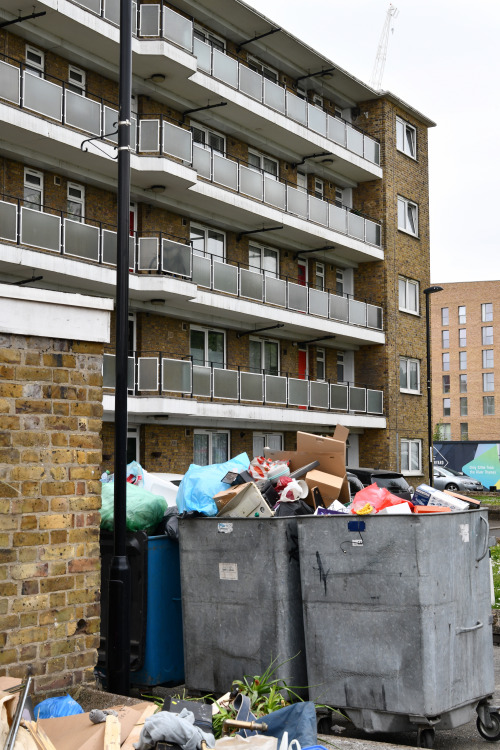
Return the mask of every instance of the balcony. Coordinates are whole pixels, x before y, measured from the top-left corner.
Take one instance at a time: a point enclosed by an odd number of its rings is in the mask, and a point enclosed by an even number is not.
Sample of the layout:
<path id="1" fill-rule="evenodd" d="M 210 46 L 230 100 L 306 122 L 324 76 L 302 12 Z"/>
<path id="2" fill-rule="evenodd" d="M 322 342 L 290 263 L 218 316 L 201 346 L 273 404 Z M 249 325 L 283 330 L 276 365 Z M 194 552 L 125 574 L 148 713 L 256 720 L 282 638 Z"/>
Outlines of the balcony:
<path id="1" fill-rule="evenodd" d="M 289 373 L 271 374 L 261 371 L 253 371 L 246 366 L 232 365 L 231 369 L 218 366 L 203 366 L 194 364 L 190 357 L 182 355 L 175 357 L 167 356 L 161 352 L 136 353 L 128 359 L 128 386 L 131 394 L 145 397 L 152 396 L 200 399 L 267 406 L 289 409 L 302 409 L 351 414 L 383 415 L 383 391 L 353 384 L 302 379 Z M 104 388 L 115 388 L 115 354 L 104 354 L 103 383 Z"/>

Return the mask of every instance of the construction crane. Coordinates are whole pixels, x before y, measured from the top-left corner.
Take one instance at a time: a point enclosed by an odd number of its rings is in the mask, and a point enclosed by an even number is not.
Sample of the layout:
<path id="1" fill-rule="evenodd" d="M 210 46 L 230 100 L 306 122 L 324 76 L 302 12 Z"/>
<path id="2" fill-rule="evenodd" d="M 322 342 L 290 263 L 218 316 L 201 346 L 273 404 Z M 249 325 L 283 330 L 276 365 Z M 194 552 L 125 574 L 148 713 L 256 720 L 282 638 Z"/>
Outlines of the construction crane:
<path id="1" fill-rule="evenodd" d="M 399 15 L 399 10 L 391 4 L 388 9 L 380 38 L 376 57 L 370 81 L 370 86 L 375 90 L 380 90 L 387 56 L 387 51 L 389 39 L 389 31 L 394 31 L 392 24 L 393 20 Z"/>

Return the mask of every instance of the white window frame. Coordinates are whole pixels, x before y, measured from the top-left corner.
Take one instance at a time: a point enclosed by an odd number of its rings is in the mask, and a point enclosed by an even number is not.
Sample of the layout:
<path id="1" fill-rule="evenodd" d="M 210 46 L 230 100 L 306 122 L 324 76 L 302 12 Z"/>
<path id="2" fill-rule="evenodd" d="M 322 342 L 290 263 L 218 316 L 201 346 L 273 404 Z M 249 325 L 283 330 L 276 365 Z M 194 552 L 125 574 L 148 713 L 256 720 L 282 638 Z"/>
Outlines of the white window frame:
<path id="1" fill-rule="evenodd" d="M 195 23 L 193 27 L 193 36 L 208 45 L 225 53 L 226 49 L 226 43 L 225 39 L 214 33 L 202 27 Z M 215 43 L 218 42 L 222 45 L 222 49 Z M 203 39 L 199 38 L 203 36 Z"/>
<path id="2" fill-rule="evenodd" d="M 344 384 L 349 383 L 345 376 L 346 374 L 346 369 L 345 352 L 337 349 L 336 366 L 336 371 L 337 383 Z M 343 377 L 339 379 L 339 368 L 342 368 L 342 373 Z"/>
<path id="3" fill-rule="evenodd" d="M 253 432 L 252 439 L 254 442 L 255 438 L 263 439 L 264 443 L 264 447 L 270 447 L 268 444 L 270 437 L 275 438 L 279 438 L 281 442 L 281 447 L 276 450 L 283 451 L 284 441 L 284 433 L 273 433 Z M 255 448 L 253 443 L 252 449 L 253 457 L 256 457 L 264 454 L 256 453 Z"/>
<path id="4" fill-rule="evenodd" d="M 318 107 L 323 108 L 324 104 L 324 98 L 319 94 L 313 91 L 311 99 L 313 105 Z"/>
<path id="5" fill-rule="evenodd" d="M 315 177 L 314 180 L 314 196 L 319 199 L 323 200 L 324 198 L 324 181 L 320 178 Z"/>
<path id="6" fill-rule="evenodd" d="M 213 435 L 218 434 L 223 434 L 227 435 L 227 447 L 228 451 L 227 460 L 229 460 L 231 453 L 231 447 L 230 443 L 231 439 L 230 430 L 220 430 L 198 429 L 193 429 L 193 461 L 194 459 L 194 447 L 195 435 L 200 434 L 207 435 L 209 436 L 208 445 L 208 465 L 214 463 L 213 448 Z"/>
<path id="7" fill-rule="evenodd" d="M 254 269 L 267 276 L 271 276 L 273 278 L 279 278 L 280 258 L 279 250 L 251 242 L 249 245 L 249 269 Z M 276 256 L 276 271 L 274 272 L 265 269 L 265 255 L 266 251 Z M 252 265 L 250 262 L 250 249 L 260 251 L 260 266 Z"/>
<path id="8" fill-rule="evenodd" d="M 483 416 L 490 416 L 495 415 L 495 396 L 483 396 Z"/>
<path id="9" fill-rule="evenodd" d="M 257 58 L 251 55 L 248 55 L 247 60 L 248 67 L 258 73 L 264 78 L 274 83 L 279 84 L 279 72 L 271 66 L 268 65 L 262 62 Z"/>
<path id="10" fill-rule="evenodd" d="M 407 476 L 417 476 L 422 474 L 422 441 L 419 439 L 408 439 L 401 439 L 400 446 L 401 468 L 401 473 Z M 412 452 L 414 452 L 415 447 L 417 449 L 418 465 L 418 469 L 410 469 Z M 408 467 L 403 466 L 403 445 L 408 446 Z"/>
<path id="11" fill-rule="evenodd" d="M 44 195 L 44 176 L 42 172 L 26 167 L 24 168 L 23 196 L 24 204 L 29 208 L 40 211 L 43 211 Z M 29 188 L 36 190 L 40 193 L 40 202 L 37 208 L 34 203 L 26 200 L 25 196 L 25 188 Z M 39 179 L 39 184 L 38 189 L 34 182 L 27 181 L 27 175 Z"/>
<path id="12" fill-rule="evenodd" d="M 467 351 L 462 351 L 460 352 L 459 353 L 459 370 L 464 371 L 462 370 L 467 370 Z M 465 366 L 461 365 L 465 364 Z"/>
<path id="13" fill-rule="evenodd" d="M 494 372 L 489 372 L 487 373 L 482 373 L 482 378 L 483 392 L 487 393 L 494 392 L 495 388 L 494 383 Z"/>
<path id="14" fill-rule="evenodd" d="M 467 329 L 465 328 L 459 328 L 458 331 L 458 344 L 459 348 L 465 348 L 467 345 Z"/>
<path id="15" fill-rule="evenodd" d="M 493 322 L 493 303 L 481 303 L 481 318 L 482 322 Z"/>
<path id="16" fill-rule="evenodd" d="M 193 135 L 193 141 L 197 146 L 213 152 L 219 153 L 225 156 L 226 152 L 226 139 L 225 135 L 211 128 L 206 127 L 199 123 L 191 121 L 190 127 Z M 210 135 L 213 135 L 217 138 L 221 138 L 223 142 L 223 149 L 222 151 L 217 148 L 215 148 L 209 144 L 209 139 Z M 194 138 L 193 129 L 196 129 L 204 134 L 204 142 L 195 141 Z"/>
<path id="17" fill-rule="evenodd" d="M 45 53 L 40 49 L 26 43 L 25 52 L 25 56 L 26 66 L 29 72 L 39 77 L 43 78 L 45 73 Z M 34 62 L 28 59 L 29 54 L 35 55 L 40 58 L 40 63 Z"/>
<path id="18" fill-rule="evenodd" d="M 68 182 L 67 187 L 67 218 L 75 221 L 84 222 L 85 214 L 85 187 L 80 184 Z M 70 211 L 70 203 L 73 203 L 81 207 L 81 211 L 80 216 Z M 70 190 L 79 191 L 80 193 L 80 197 L 74 196 L 70 196 Z"/>
<path id="19" fill-rule="evenodd" d="M 303 192 L 307 192 L 308 189 L 307 184 L 307 174 L 303 172 L 299 171 L 297 171 L 297 181 L 296 185 L 297 189 Z"/>
<path id="20" fill-rule="evenodd" d="M 439 425 L 439 439 L 443 441 L 446 441 L 451 440 L 451 423 L 442 423 L 440 424 Z"/>
<path id="21" fill-rule="evenodd" d="M 449 324 L 449 308 L 447 307 L 443 307 L 445 308 L 441 308 L 441 325 L 444 326 L 448 326 Z"/>
<path id="22" fill-rule="evenodd" d="M 336 268 L 335 294 L 339 296 L 344 296 L 345 292 L 345 278 L 344 269 L 340 268 Z"/>
<path id="23" fill-rule="evenodd" d="M 449 333 L 450 333 L 448 329 L 443 329 L 441 332 L 441 336 L 442 342 L 441 340 L 442 348 L 447 350 L 450 346 L 450 337 Z"/>
<path id="24" fill-rule="evenodd" d="M 494 368 L 494 349 L 483 349 L 482 352 L 482 365 L 483 369 L 490 369 Z M 491 356 L 491 364 L 487 364 L 490 358 Z"/>
<path id="25" fill-rule="evenodd" d="M 418 205 L 412 201 L 399 195 L 397 199 L 398 230 L 418 238 L 419 236 L 419 215 Z M 412 230 L 412 222 L 414 226 Z"/>
<path id="26" fill-rule="evenodd" d="M 468 396 L 464 396 L 459 398 L 459 408 L 460 416 L 468 416 Z"/>
<path id="27" fill-rule="evenodd" d="M 467 393 L 468 391 L 468 378 L 467 373 L 463 373 L 459 374 L 459 392 L 462 393 Z"/>
<path id="28" fill-rule="evenodd" d="M 414 315 L 419 315 L 419 306 L 420 302 L 419 295 L 419 282 L 403 276 L 398 276 L 398 298 L 399 310 Z M 408 301 L 410 296 L 408 292 L 410 286 L 415 286 L 415 291 L 416 309 L 413 309 L 408 306 Z M 401 283 L 403 282 L 405 286 L 403 305 L 401 300 L 402 294 Z"/>
<path id="29" fill-rule="evenodd" d="M 417 132 L 416 128 L 400 117 L 396 117 L 396 137 L 397 149 L 414 160 L 417 158 Z"/>
<path id="30" fill-rule="evenodd" d="M 67 88 L 72 91 L 82 96 L 86 96 L 86 72 L 82 69 L 78 67 L 73 65 L 69 65 L 68 72 L 68 79 Z M 76 77 L 77 80 L 73 80 L 72 76 Z"/>
<path id="31" fill-rule="evenodd" d="M 482 326 L 481 331 L 481 335 L 482 345 L 485 346 L 492 346 L 493 344 L 494 333 L 493 326 Z M 485 332 L 488 330 L 492 331 L 491 332 L 491 334 Z M 491 335 L 491 341 L 487 340 L 490 335 Z"/>
<path id="32" fill-rule="evenodd" d="M 315 287 L 317 290 L 324 291 L 325 289 L 325 279 L 326 277 L 325 264 L 317 261 L 315 265 Z"/>
<path id="33" fill-rule="evenodd" d="M 326 381 L 326 349 L 319 347 L 316 350 L 316 379 L 318 382 L 322 382 Z M 318 363 L 321 363 L 323 370 L 323 377 L 318 376 Z"/>
<path id="34" fill-rule="evenodd" d="M 450 375 L 443 375 L 442 378 L 442 390 L 443 394 L 449 394 L 451 389 L 451 382 Z M 447 379 L 447 382 L 445 382 L 445 379 Z"/>
<path id="35" fill-rule="evenodd" d="M 445 397 L 447 398 L 443 398 L 443 416 L 447 417 L 451 415 L 451 398 L 449 397 Z"/>
<path id="36" fill-rule="evenodd" d="M 420 395 L 421 392 L 420 387 L 420 360 L 413 358 L 406 357 L 400 356 L 400 392 L 410 394 L 416 395 Z M 416 365 L 417 377 L 417 388 L 415 389 L 409 387 L 410 379 L 410 369 L 412 364 Z M 406 379 L 407 387 L 401 387 L 401 367 L 403 362 L 406 366 Z"/>
<path id="37" fill-rule="evenodd" d="M 259 343 L 261 351 L 260 357 L 261 361 L 261 365 L 264 365 L 260 369 L 260 374 L 266 370 L 265 364 L 265 343 L 276 345 L 277 347 L 277 373 L 279 377 L 281 370 L 281 352 L 280 341 L 276 339 L 268 338 L 262 338 L 255 336 L 250 336 L 248 340 Z M 252 373 L 255 369 L 250 365 Z M 249 350 L 250 352 L 250 345 Z"/>
<path id="38" fill-rule="evenodd" d="M 334 201 L 336 206 L 341 207 L 345 205 L 344 196 L 344 189 L 340 187 L 336 186 L 335 187 L 335 201 Z"/>
<path id="39" fill-rule="evenodd" d="M 199 366 L 211 367 L 212 369 L 215 367 L 223 369 L 227 369 L 227 344 L 226 331 L 215 327 L 204 327 L 196 325 L 190 325 L 190 336 L 191 338 L 191 331 L 198 331 L 204 333 L 204 364 Z M 223 337 L 223 363 L 215 365 L 211 364 L 208 358 L 208 336 L 209 332 L 222 333 Z M 190 339 L 189 337 L 189 345 L 191 350 Z"/>
<path id="40" fill-rule="evenodd" d="M 465 325 L 467 321 L 466 320 L 466 306 L 464 305 L 460 305 L 462 306 L 458 306 L 458 321 L 459 325 Z"/>
<path id="41" fill-rule="evenodd" d="M 442 355 L 442 371 L 445 372 L 449 372 L 450 370 L 450 353 L 445 351 Z"/>
<path id="42" fill-rule="evenodd" d="M 226 240 L 226 232 L 207 226 L 191 222 L 190 227 L 190 242 L 192 241 L 191 236 L 191 230 L 198 230 L 199 232 L 203 232 L 204 236 L 203 240 L 204 246 L 203 253 L 193 247 L 193 253 L 200 257 L 212 257 L 220 259 L 224 263 L 226 259 L 226 249 L 227 245 Z M 223 252 L 222 256 L 218 255 L 213 255 L 208 252 L 209 232 L 213 232 L 222 236 L 223 238 Z"/>
<path id="43" fill-rule="evenodd" d="M 248 151 L 249 158 L 248 161 L 248 168 L 254 170 L 259 171 L 263 174 L 277 181 L 279 180 L 279 160 L 274 158 L 255 149 L 249 148 Z M 276 167 L 276 174 L 265 169 L 265 159 L 273 163 Z M 250 164 L 250 156 L 257 157 L 259 160 L 259 166 L 253 165 L 255 164 Z"/>

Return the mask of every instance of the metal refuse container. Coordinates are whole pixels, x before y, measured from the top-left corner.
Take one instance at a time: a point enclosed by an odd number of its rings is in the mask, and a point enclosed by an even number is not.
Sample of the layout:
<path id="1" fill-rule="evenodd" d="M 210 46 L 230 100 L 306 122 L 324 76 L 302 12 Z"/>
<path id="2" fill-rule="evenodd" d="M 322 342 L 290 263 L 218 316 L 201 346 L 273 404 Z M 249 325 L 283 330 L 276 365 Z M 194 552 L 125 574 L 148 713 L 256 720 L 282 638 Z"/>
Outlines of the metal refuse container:
<path id="1" fill-rule="evenodd" d="M 478 729 L 483 736 L 500 735 L 500 719 L 489 704 L 494 688 L 487 511 L 475 510 L 425 516 L 399 515 L 305 517 L 297 518 L 308 679 L 311 700 L 341 709 L 358 728 L 371 732 L 417 731 L 420 747 L 433 747 L 435 728 L 449 729 L 469 722 L 478 711 Z"/>
<path id="2" fill-rule="evenodd" d="M 230 690 L 233 680 L 242 679 L 244 675 L 261 675 L 274 660 L 279 667 L 274 676 L 285 681 L 288 686 L 303 687 L 307 685 L 301 600 L 296 518 L 243 518 L 223 520 L 219 518 L 179 518 L 182 607 L 184 630 L 185 687 L 191 692 L 223 694 Z"/>

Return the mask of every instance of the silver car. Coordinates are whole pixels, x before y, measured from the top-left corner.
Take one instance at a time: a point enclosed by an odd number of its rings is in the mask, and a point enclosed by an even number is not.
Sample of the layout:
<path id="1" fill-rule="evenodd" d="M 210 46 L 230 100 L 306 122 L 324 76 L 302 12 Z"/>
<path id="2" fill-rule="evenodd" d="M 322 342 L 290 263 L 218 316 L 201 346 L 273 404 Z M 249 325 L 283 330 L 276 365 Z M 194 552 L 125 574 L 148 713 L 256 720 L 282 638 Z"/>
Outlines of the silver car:
<path id="1" fill-rule="evenodd" d="M 433 483 L 435 488 L 441 490 L 445 489 L 454 492 L 480 492 L 484 489 L 482 484 L 476 480 L 471 478 L 466 475 L 459 475 L 444 468 L 440 467 L 434 467 L 433 476 Z"/>

